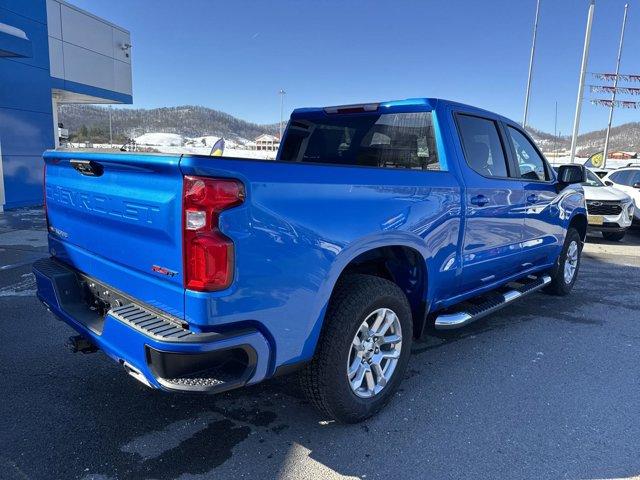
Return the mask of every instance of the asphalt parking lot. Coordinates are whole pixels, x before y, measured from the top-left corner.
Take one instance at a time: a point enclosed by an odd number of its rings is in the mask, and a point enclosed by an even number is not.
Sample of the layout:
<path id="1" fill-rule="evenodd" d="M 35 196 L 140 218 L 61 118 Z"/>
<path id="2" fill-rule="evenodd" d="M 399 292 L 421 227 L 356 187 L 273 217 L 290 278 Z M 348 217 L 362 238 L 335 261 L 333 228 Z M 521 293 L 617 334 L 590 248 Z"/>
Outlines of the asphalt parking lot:
<path id="1" fill-rule="evenodd" d="M 415 345 L 407 376 L 398 395 L 380 415 L 360 425 L 346 426 L 324 420 L 297 392 L 294 382 L 286 378 L 217 396 L 170 395 L 144 388 L 102 354 L 71 354 L 63 345 L 72 330 L 54 319 L 36 300 L 30 263 L 47 253 L 43 218 L 39 210 L 20 210 L 0 215 L 0 365 L 2 392 L 0 407 L 0 479 L 274 478 L 471 478 L 602 479 L 640 476 L 640 229 L 633 232 L 621 243 L 606 242 L 599 237 L 589 237 L 575 291 L 568 299 L 535 294 L 461 331 L 426 337 Z"/>

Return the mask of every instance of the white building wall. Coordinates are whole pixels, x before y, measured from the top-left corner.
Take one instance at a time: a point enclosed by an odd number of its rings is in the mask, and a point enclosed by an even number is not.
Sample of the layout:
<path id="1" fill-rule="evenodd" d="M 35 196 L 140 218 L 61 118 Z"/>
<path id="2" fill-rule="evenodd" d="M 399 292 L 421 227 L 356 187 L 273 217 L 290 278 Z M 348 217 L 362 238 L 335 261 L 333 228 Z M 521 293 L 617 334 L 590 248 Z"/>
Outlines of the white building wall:
<path id="1" fill-rule="evenodd" d="M 125 46 L 130 44 L 129 32 L 61 0 L 47 0 L 47 11 L 51 76 L 57 78 L 132 96 L 131 65 L 131 49 Z"/>

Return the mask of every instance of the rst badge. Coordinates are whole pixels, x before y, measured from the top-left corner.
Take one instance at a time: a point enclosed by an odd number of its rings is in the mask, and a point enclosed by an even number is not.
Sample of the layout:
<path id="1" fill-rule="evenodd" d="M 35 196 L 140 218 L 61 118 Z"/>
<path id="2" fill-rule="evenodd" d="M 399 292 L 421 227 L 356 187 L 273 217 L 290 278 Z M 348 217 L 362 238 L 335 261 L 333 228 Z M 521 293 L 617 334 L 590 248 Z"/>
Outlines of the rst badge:
<path id="1" fill-rule="evenodd" d="M 168 268 L 156 265 L 154 265 L 150 268 L 155 272 L 166 276 L 173 277 L 178 274 L 178 272 L 168 269 Z"/>

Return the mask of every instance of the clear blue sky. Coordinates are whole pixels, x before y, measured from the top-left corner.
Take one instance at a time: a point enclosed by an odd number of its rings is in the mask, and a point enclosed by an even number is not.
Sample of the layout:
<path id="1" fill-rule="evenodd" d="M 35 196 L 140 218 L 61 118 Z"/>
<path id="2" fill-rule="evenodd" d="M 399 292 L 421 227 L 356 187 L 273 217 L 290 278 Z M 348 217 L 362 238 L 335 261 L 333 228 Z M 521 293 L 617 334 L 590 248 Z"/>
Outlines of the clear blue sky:
<path id="1" fill-rule="evenodd" d="M 133 59 L 134 107 L 151 107 L 196 104 L 212 107 L 257 123 L 277 122 L 279 115 L 278 89 L 286 89 L 286 114 L 293 108 L 426 96 L 447 98 L 477 105 L 521 121 L 536 0 L 470 0 L 360 1 L 338 0 L 307 1 L 110 0 L 71 0 L 75 4 L 132 31 Z M 587 12 L 588 0 L 542 0 L 530 111 L 530 125 L 552 132 L 554 125 L 554 101 L 558 102 L 558 128 L 564 135 L 571 130 Z M 624 0 L 597 0 L 589 66 L 590 71 L 614 71 Z M 640 74 L 640 0 L 628 0 L 631 4 L 621 71 Z M 609 110 L 584 102 L 581 132 L 605 127 Z M 640 110 L 616 109 L 614 124 L 640 120 Z"/>

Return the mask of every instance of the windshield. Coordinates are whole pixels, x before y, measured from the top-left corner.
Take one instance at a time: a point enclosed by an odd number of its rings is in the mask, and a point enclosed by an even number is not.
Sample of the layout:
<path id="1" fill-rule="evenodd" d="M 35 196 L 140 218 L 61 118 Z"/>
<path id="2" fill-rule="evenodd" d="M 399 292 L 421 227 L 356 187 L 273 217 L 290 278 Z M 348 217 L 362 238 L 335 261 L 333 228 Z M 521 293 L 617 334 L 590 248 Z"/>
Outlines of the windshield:
<path id="1" fill-rule="evenodd" d="M 586 168 L 586 181 L 582 183 L 583 186 L 598 187 L 603 187 L 604 185 L 597 175 L 590 170 Z"/>

